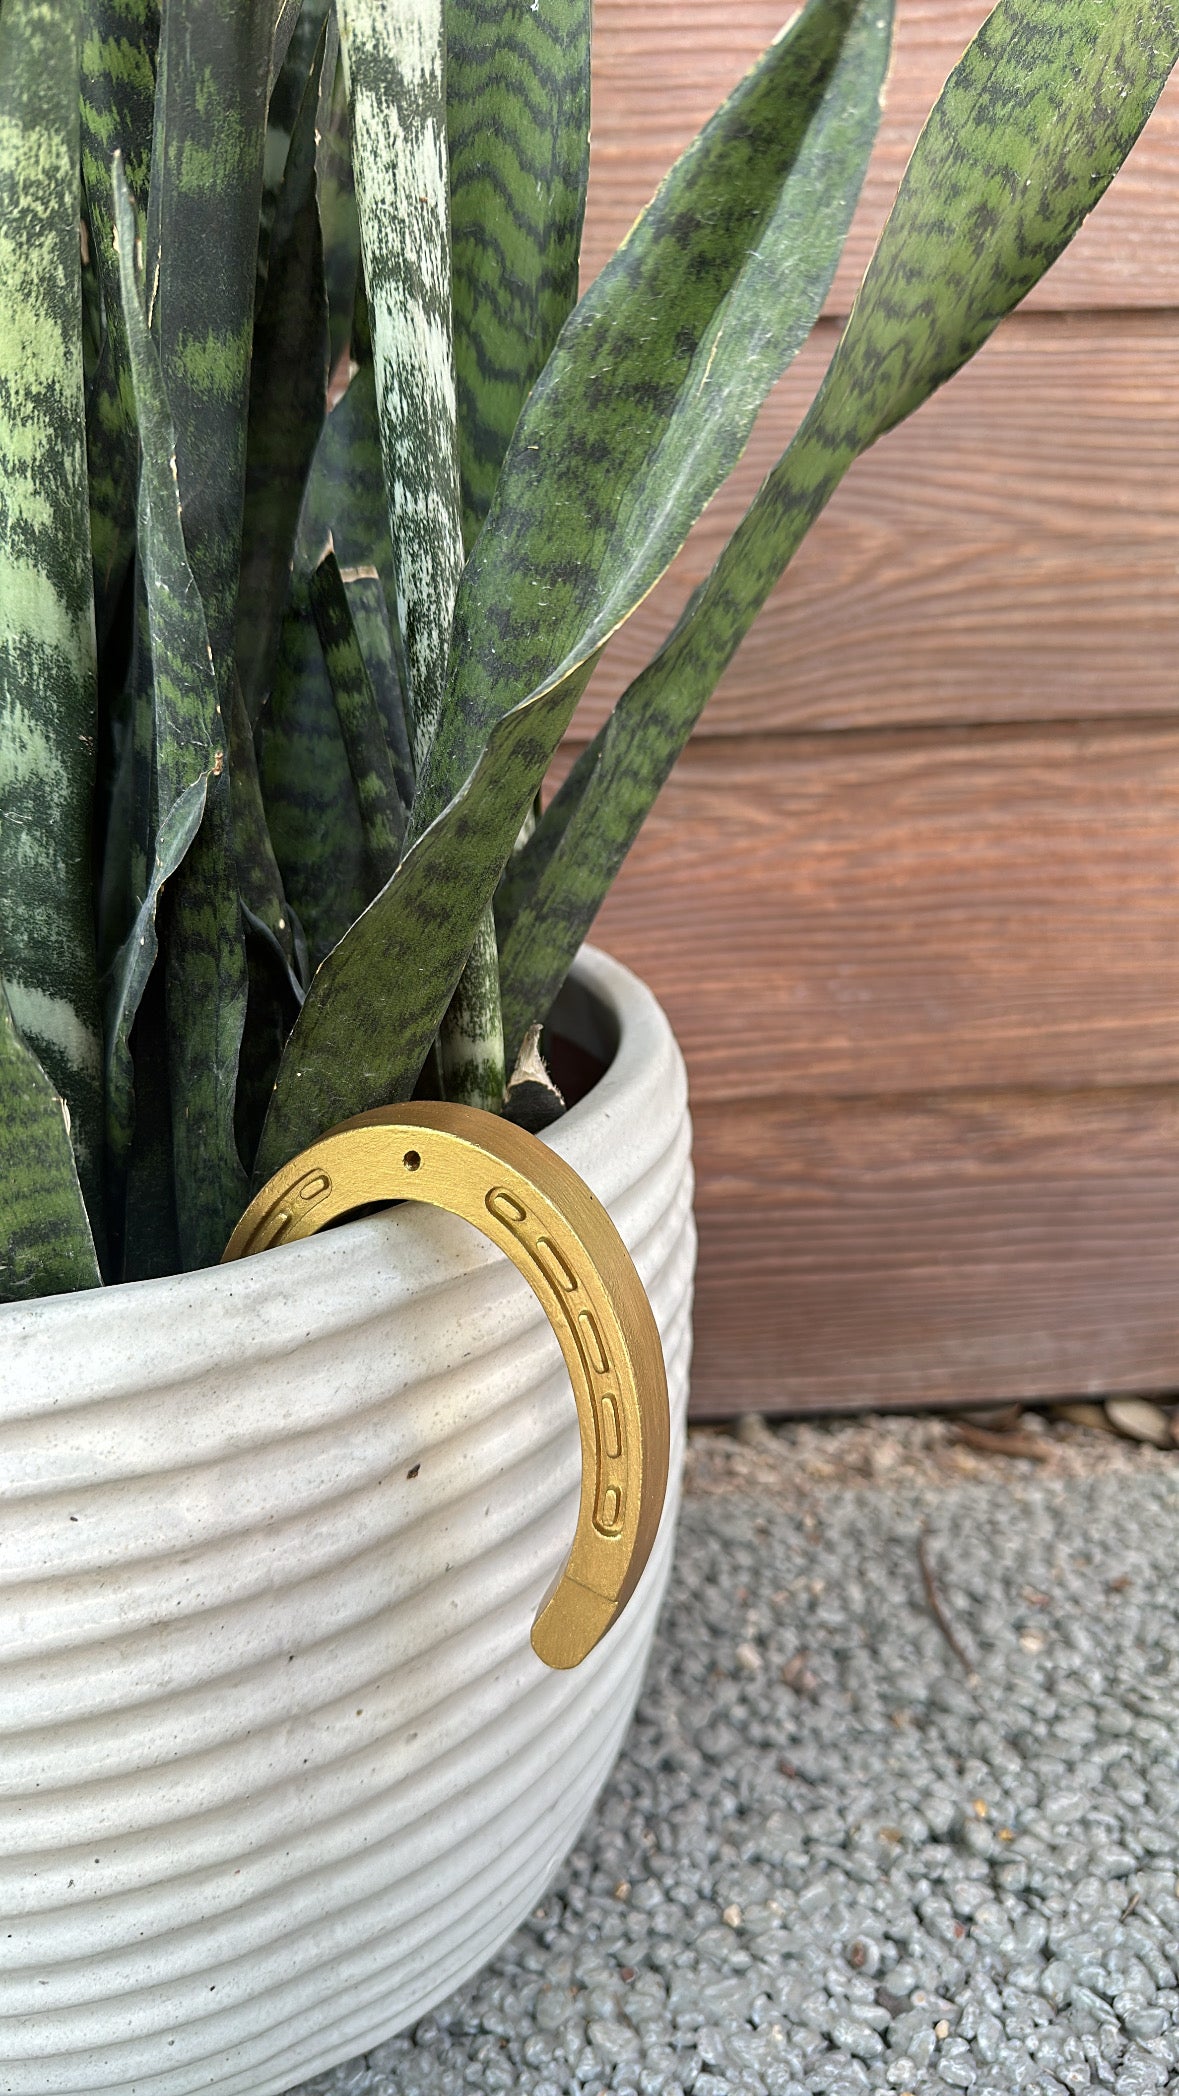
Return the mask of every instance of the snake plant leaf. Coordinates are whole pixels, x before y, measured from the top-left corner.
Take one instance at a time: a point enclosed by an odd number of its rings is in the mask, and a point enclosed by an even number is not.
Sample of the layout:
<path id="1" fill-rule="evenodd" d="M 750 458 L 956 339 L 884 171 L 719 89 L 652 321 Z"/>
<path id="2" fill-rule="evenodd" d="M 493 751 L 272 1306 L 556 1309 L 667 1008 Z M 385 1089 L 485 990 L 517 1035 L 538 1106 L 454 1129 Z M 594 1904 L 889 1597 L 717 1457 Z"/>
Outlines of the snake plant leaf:
<path id="1" fill-rule="evenodd" d="M 328 362 L 327 313 L 316 183 L 316 121 L 328 29 L 322 22 L 295 119 L 271 232 L 268 274 L 255 326 L 251 369 L 241 563 L 237 612 L 236 663 L 248 715 L 255 722 L 273 673 L 305 487 L 324 419 Z"/>
<path id="2" fill-rule="evenodd" d="M 286 63 L 290 48 L 304 13 L 303 0 L 279 0 L 274 12 L 274 27 L 269 68 L 269 86 L 272 92 Z"/>
<path id="3" fill-rule="evenodd" d="M 223 735 L 212 649 L 180 519 L 176 454 L 162 377 L 134 276 L 134 220 L 122 168 L 115 160 L 115 219 L 120 245 L 120 281 L 143 461 L 138 499 L 138 546 L 147 591 L 153 701 L 153 765 L 157 828 L 145 896 L 112 974 L 107 1085 L 111 1146 L 126 1168 L 134 1124 L 134 1069 L 129 1032 L 159 946 L 157 914 L 166 882 L 166 1024 L 178 1243 L 183 1264 L 200 1267 L 217 1259 L 243 1204 L 246 1177 L 237 1158 L 233 1105 L 247 990 Z"/>
<path id="4" fill-rule="evenodd" d="M 488 517 L 464 574 L 455 610 L 452 669 L 444 718 L 415 807 L 415 830 L 434 819 L 469 776 L 496 718 L 595 654 L 654 584 L 742 450 L 761 402 L 808 333 L 830 283 L 876 127 L 890 41 L 891 8 L 874 0 L 813 0 L 757 64 L 668 175 L 652 203 L 571 316 L 520 417 Z"/>
<path id="5" fill-rule="evenodd" d="M 268 75 L 275 15 L 273 0 L 168 0 L 162 19 L 146 242 L 148 304 L 176 439 L 176 464 L 187 549 L 201 598 L 224 704 L 232 655 L 243 504 L 249 376 L 259 219 L 264 163 Z"/>
<path id="6" fill-rule="evenodd" d="M 463 562 L 452 341 L 443 23 L 443 0 L 338 0 L 338 16 L 350 95 L 353 158 L 366 288 L 371 317 L 377 402 L 393 555 L 397 629 L 403 639 L 408 672 L 407 704 L 415 764 L 419 766 L 435 731 L 443 700 L 455 592 Z"/>
<path id="7" fill-rule="evenodd" d="M 240 940 L 227 917 L 224 932 L 230 952 L 230 967 L 239 984 L 243 955 L 246 981 L 245 1010 L 232 1097 L 233 1151 L 222 1136 L 222 1154 L 228 1158 L 227 1190 L 235 1199 L 239 1183 L 234 1167 L 233 1149 L 244 1164 L 254 1154 L 283 1045 L 301 1005 L 311 971 L 302 926 L 285 893 L 263 802 L 255 744 L 238 680 L 234 676 L 229 716 L 229 780 L 233 864 L 242 923 Z M 217 1219 L 210 1219 L 210 1238 Z"/>
<path id="8" fill-rule="evenodd" d="M 311 581 L 312 604 L 356 796 L 364 840 L 370 893 L 382 888 L 398 864 L 404 837 L 404 815 L 380 714 L 357 635 L 349 599 L 334 552 L 328 552 Z"/>
<path id="9" fill-rule="evenodd" d="M 349 354 L 360 272 L 360 236 L 351 155 L 351 138 L 346 79 L 342 57 L 337 53 L 330 81 L 330 96 L 326 110 L 321 108 L 319 144 L 316 167 L 329 321 L 329 354 L 331 371 L 335 373 Z"/>
<path id="10" fill-rule="evenodd" d="M 162 379 L 135 273 L 136 224 L 129 192 L 116 159 L 115 192 L 122 306 L 142 449 L 139 497 L 140 551 L 149 628 L 153 727 L 154 819 L 143 884 L 132 926 L 111 970 L 107 1034 L 108 1131 L 115 1158 L 126 1161 L 134 1120 L 133 1076 L 128 1038 L 158 949 L 157 910 L 163 884 L 175 874 L 201 825 L 210 777 L 224 766 L 224 734 L 205 616 L 185 547 L 173 461 L 175 448 Z"/>
<path id="11" fill-rule="evenodd" d="M 291 1018 L 301 1004 L 309 978 L 309 962 L 301 925 L 287 898 L 266 817 L 256 747 L 240 689 L 235 678 L 229 717 L 229 769 L 234 853 L 240 904 L 259 941 L 269 949 L 294 1000 Z"/>
<path id="12" fill-rule="evenodd" d="M 130 1281 L 177 1273 L 182 1263 L 176 1214 L 171 1099 L 169 1081 L 166 1001 L 163 968 L 156 968 L 148 979 L 131 1034 L 130 1047 L 134 1073 L 135 1122 L 124 1174 L 120 1255 L 115 1271 L 118 1279 Z"/>
<path id="13" fill-rule="evenodd" d="M 575 709 L 589 672 L 581 664 L 565 680 L 546 689 L 497 723 L 465 792 L 408 849 L 391 881 L 322 962 L 284 1052 L 254 1166 L 259 1183 L 332 1124 L 370 1106 L 410 1097 L 534 793 L 534 785 Z"/>
<path id="14" fill-rule="evenodd" d="M 91 577 L 80 316 L 78 49 L 76 8 L 66 0 L 7 0 L 0 21 L 0 921 L 5 985 L 13 1019 L 68 1111 L 79 1172 L 96 1228 L 100 1214 L 103 1152 L 102 1055 L 96 945 L 91 888 L 91 820 L 96 722 L 96 650 Z"/>
<path id="15" fill-rule="evenodd" d="M 248 1199 L 248 1182 L 237 1151 L 235 1105 L 249 988 L 245 943 L 236 879 L 228 770 L 215 766 L 208 782 L 205 808 L 197 833 L 164 898 L 163 938 L 177 1222 L 182 1265 L 188 1269 L 216 1264 Z"/>
<path id="16" fill-rule="evenodd" d="M 67 1109 L 36 1058 L 17 1031 L 3 986 L 0 982 L 0 1302 L 12 1302 L 99 1285 L 102 1279 L 75 1163 Z"/>
<path id="17" fill-rule="evenodd" d="M 579 253 L 589 162 L 591 0 L 446 0 L 446 110 L 449 164 L 454 344 L 464 540 L 469 550 L 481 526 L 520 410 L 577 298 Z"/>
<path id="18" fill-rule="evenodd" d="M 111 169 L 115 152 L 121 153 L 128 186 L 140 209 L 146 205 L 150 176 L 159 20 L 157 0 L 83 0 L 81 44 L 81 147 L 89 240 L 103 295 L 105 336 L 87 402 L 91 529 L 97 630 L 101 646 L 109 632 L 134 549 L 138 444 L 118 282 Z"/>
<path id="19" fill-rule="evenodd" d="M 332 407 L 320 437 L 305 498 L 296 553 L 296 567 L 308 580 L 330 545 L 337 556 L 359 642 L 380 708 L 402 800 L 407 808 L 413 793 L 413 766 L 403 695 L 405 687 L 404 653 L 394 626 L 397 605 L 391 604 L 392 556 L 387 509 L 384 500 L 374 372 L 369 343 L 356 339 L 353 346 L 364 361 L 357 366 L 345 391 Z"/>
<path id="20" fill-rule="evenodd" d="M 746 80 L 673 173 L 621 252 L 570 320 L 521 417 L 489 517 L 462 582 L 449 702 L 414 801 L 414 838 L 395 875 L 317 972 L 284 1056 L 262 1139 L 259 1169 L 270 1170 L 337 1118 L 409 1093 L 447 1006 L 520 826 L 602 646 L 670 559 L 727 460 L 735 458 L 762 396 L 812 325 L 829 284 L 874 134 L 889 40 L 889 15 L 881 8 L 815 1 Z M 555 484 L 533 454 L 550 430 Z M 531 502 L 547 536 L 534 537 Z"/>
<path id="21" fill-rule="evenodd" d="M 256 305 L 260 303 L 269 267 L 269 252 L 274 218 L 285 175 L 291 143 L 312 68 L 323 64 L 319 49 L 321 37 L 339 45 L 328 0 L 307 0 L 299 6 L 283 59 L 275 72 L 272 53 L 272 83 L 268 100 L 258 248 Z"/>
<path id="22" fill-rule="evenodd" d="M 664 646 L 619 700 L 506 875 L 500 903 L 502 991 L 508 1049 L 546 1012 L 611 883 L 705 702 L 785 566 L 855 457 L 907 415 L 966 362 L 1063 250 L 1130 151 L 1179 53 L 1179 5 L 1171 0 L 1000 0 L 952 73 L 920 137 L 822 388 L 800 429 Z"/>
<path id="23" fill-rule="evenodd" d="M 370 892 L 366 884 L 364 841 L 354 788 L 312 609 L 308 581 L 297 576 L 283 627 L 272 696 L 260 723 L 259 771 L 268 829 L 288 897 L 304 930 L 311 966 L 317 967 L 364 909 Z"/>

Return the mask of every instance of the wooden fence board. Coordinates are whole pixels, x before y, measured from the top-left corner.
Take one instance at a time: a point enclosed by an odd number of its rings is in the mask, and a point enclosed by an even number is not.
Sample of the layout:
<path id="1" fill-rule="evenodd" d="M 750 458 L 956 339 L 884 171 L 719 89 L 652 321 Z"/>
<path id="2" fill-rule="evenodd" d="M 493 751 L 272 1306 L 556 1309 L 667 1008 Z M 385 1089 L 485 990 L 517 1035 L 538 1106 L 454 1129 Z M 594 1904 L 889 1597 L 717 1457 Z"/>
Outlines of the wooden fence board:
<path id="1" fill-rule="evenodd" d="M 1015 316 L 952 383 L 857 463 L 805 542 L 705 710 L 698 732 L 703 735 L 946 721 L 1076 718 L 1173 711 L 1179 701 L 1179 480 L 1167 463 L 1179 455 L 1179 313 Z M 593 731 L 618 694 L 658 647 L 691 589 L 706 573 L 803 414 L 835 340 L 835 324 L 826 323 L 769 400 L 740 467 L 705 514 L 671 572 L 608 649 L 574 726 L 577 737 Z"/>
<path id="2" fill-rule="evenodd" d="M 594 938 L 641 973 L 665 1003 L 685 1048 L 697 1101 L 755 1096 L 896 1093 L 945 1088 L 1062 1087 L 1179 1081 L 1179 728 L 940 732 L 693 743 L 664 792 L 598 921 Z"/>
<path id="3" fill-rule="evenodd" d="M 794 10 L 783 0 L 646 0 L 596 0 L 592 171 L 583 278 L 587 282 L 618 245 L 671 163 Z M 1129 160 L 1072 245 L 1032 296 L 1035 303 L 1063 310 L 1094 306 L 1172 305 L 1179 257 L 1179 83 L 1171 81 Z M 989 0 L 899 0 L 896 45 L 879 139 L 828 310 L 846 312 L 890 206 L 914 140 L 953 65 L 989 10 Z"/>
<path id="4" fill-rule="evenodd" d="M 1179 1091 L 1163 1089 L 1040 1096 L 1016 1093 L 884 1100 L 705 1104 L 696 1116 L 700 1266 L 692 1404 L 700 1417 L 754 1409 L 807 1411 L 1050 1398 L 1118 1391 L 1174 1391 L 1179 1383 Z"/>

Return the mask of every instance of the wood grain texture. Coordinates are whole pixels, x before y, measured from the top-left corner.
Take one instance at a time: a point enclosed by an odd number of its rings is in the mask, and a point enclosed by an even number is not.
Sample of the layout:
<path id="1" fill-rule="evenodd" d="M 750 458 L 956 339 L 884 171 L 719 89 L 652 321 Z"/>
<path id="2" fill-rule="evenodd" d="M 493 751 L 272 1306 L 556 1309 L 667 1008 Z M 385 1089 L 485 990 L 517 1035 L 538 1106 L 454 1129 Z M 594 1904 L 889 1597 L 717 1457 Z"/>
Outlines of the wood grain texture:
<path id="1" fill-rule="evenodd" d="M 582 281 L 588 282 L 625 235 L 669 166 L 794 10 L 781 0 L 651 0 L 641 9 L 631 0 L 596 0 L 591 175 Z M 1033 303 L 1059 310 L 1173 304 L 1179 243 L 1179 83 L 1172 80 L 1126 165 L 1073 244 L 1032 295 Z M 877 147 L 827 310 L 847 312 L 919 130 L 947 75 L 989 11 L 987 0 L 899 0 L 894 60 Z"/>
<path id="2" fill-rule="evenodd" d="M 857 463 L 810 534 L 709 703 L 697 732 L 702 735 L 931 722 L 983 722 L 1172 712 L 1179 699 L 1179 482 L 1168 463 L 1179 454 L 1179 394 L 1170 377 L 1179 362 L 1179 314 L 1015 315 L 952 383 Z M 672 570 L 607 651 L 573 727 L 578 738 L 594 731 L 619 693 L 660 645 L 692 587 L 705 575 L 801 418 L 834 346 L 837 324 L 824 322 L 764 409 L 743 461 L 700 522 Z"/>
<path id="3" fill-rule="evenodd" d="M 593 937 L 644 977 L 665 1004 L 686 1053 L 696 1103 L 760 1096 L 889 1093 L 951 1088 L 1064 1087 L 1179 1081 L 1179 727 L 991 730 L 692 743 L 599 915 Z"/>
<path id="4" fill-rule="evenodd" d="M 850 1410 L 1171 1389 L 1179 1385 L 1179 1090 L 1086 1091 L 1052 1098 L 1017 1092 L 903 1099 L 705 1105 L 695 1113 L 700 1257 L 693 1380 L 693 1409 L 704 1417 L 748 1410 Z"/>

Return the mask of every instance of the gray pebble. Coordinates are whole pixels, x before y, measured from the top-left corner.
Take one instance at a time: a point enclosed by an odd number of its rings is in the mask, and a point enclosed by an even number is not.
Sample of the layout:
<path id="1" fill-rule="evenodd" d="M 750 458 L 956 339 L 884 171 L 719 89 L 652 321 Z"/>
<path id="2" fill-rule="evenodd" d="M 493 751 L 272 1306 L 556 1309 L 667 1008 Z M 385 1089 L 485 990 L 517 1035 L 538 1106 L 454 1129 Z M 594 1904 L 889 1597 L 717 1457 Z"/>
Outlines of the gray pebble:
<path id="1" fill-rule="evenodd" d="M 1123 1469 L 1111 1475 L 905 1482 L 906 1451 L 923 1423 L 881 1425 L 901 1454 L 852 1488 L 833 1482 L 796 1500 L 718 1492 L 686 1499 L 678 1562 L 659 1643 L 625 1755 L 558 1881 L 492 1965 L 408 2033 L 307 2085 L 303 2096 L 453 2096 L 503 2090 L 529 2096 L 919 2096 L 969 2089 L 976 2096 L 1151 2096 L 1179 2083 L 1179 1770 L 1179 1597 L 1171 1574 L 1179 1528 L 1179 1464 L 1093 1436 L 1089 1445 Z M 972 1685 L 927 1607 L 914 1540 L 923 1530 L 942 1609 L 978 1668 Z M 739 1461 L 771 1462 L 784 1437 L 761 1423 L 738 1442 Z M 799 1427 L 788 1442 L 809 1462 L 852 1429 Z"/>
<path id="2" fill-rule="evenodd" d="M 1132 1397 L 1107 1398 L 1104 1408 L 1107 1418 L 1116 1431 L 1129 1439 L 1150 1444 L 1159 1449 L 1168 1449 L 1174 1446 L 1170 1417 L 1160 1407 L 1146 1400 Z"/>

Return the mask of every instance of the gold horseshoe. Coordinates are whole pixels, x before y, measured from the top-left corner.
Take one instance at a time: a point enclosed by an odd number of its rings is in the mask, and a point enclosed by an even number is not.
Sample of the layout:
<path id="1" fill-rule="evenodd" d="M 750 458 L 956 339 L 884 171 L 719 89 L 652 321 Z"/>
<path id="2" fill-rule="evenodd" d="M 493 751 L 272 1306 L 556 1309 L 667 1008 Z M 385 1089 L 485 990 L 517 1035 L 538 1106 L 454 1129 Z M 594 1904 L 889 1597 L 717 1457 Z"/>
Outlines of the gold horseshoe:
<path id="1" fill-rule="evenodd" d="M 423 1103 L 378 1109 L 342 1123 L 278 1171 L 250 1204 L 222 1254 L 225 1262 L 303 1238 L 361 1207 L 404 1199 L 419 1200 L 464 1217 L 508 1255 L 533 1288 L 558 1338 L 573 1386 L 581 1437 L 582 1479 L 577 1527 L 570 1552 L 540 1605 L 530 1636 L 534 1650 L 549 1667 L 566 1669 L 579 1665 L 621 1613 L 638 1582 L 655 1540 L 666 1491 L 670 1438 L 666 1377 L 657 1326 L 635 1267 L 608 1213 L 569 1165 L 535 1137 L 496 1116 L 455 1103 Z"/>

